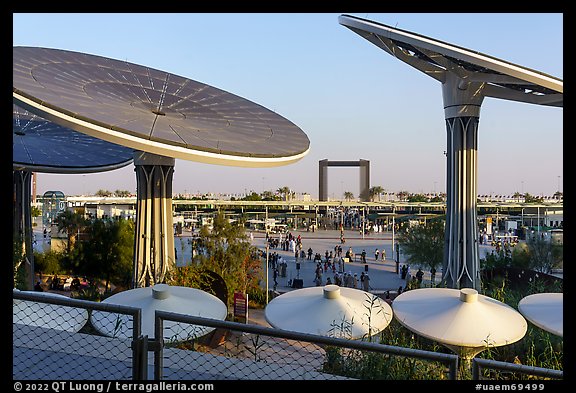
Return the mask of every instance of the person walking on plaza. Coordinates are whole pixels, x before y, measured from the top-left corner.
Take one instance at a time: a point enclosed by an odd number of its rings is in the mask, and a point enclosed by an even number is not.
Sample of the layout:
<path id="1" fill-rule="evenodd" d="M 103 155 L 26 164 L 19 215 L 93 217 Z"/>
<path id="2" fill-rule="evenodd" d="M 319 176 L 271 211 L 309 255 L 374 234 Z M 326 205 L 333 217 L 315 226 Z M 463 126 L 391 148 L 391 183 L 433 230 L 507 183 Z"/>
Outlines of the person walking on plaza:
<path id="1" fill-rule="evenodd" d="M 386 260 L 386 252 L 384 248 L 383 248 L 381 252 L 381 256 L 383 262 L 384 261 Z"/>
<path id="2" fill-rule="evenodd" d="M 35 285 L 34 287 L 34 291 L 40 292 L 44 292 L 44 290 L 42 286 L 40 281 L 38 281 Z"/>
<path id="3" fill-rule="evenodd" d="M 337 273 L 335 273 L 334 276 L 334 284 L 340 286 L 342 286 L 342 281 L 341 276 Z"/>
<path id="4" fill-rule="evenodd" d="M 278 284 L 277 280 L 278 274 L 279 273 L 277 268 L 274 268 L 273 272 L 273 276 L 274 284 L 273 290 L 276 290 Z"/>
<path id="5" fill-rule="evenodd" d="M 431 277 L 431 283 L 434 284 L 435 282 L 435 278 L 436 270 L 433 266 L 430 271 Z"/>
<path id="6" fill-rule="evenodd" d="M 378 261 L 379 257 L 379 253 L 380 254 L 378 247 L 377 249 L 376 247 L 374 255 L 375 259 L 375 261 Z"/>
<path id="7" fill-rule="evenodd" d="M 420 267 L 416 273 L 416 277 L 418 284 L 418 288 L 420 288 L 423 280 L 423 276 L 424 274 Z"/>
<path id="8" fill-rule="evenodd" d="M 366 252 L 364 249 L 361 254 L 361 259 L 363 263 L 366 263 Z"/>
<path id="9" fill-rule="evenodd" d="M 369 285 L 370 279 L 370 278 L 367 272 L 364 276 L 364 279 L 362 283 L 363 289 L 364 291 L 369 292 L 370 288 L 370 283 Z"/>
<path id="10" fill-rule="evenodd" d="M 353 286 L 353 279 L 352 275 L 350 271 L 348 271 L 345 275 L 344 279 L 344 283 L 346 287 L 348 287 L 352 288 Z"/>

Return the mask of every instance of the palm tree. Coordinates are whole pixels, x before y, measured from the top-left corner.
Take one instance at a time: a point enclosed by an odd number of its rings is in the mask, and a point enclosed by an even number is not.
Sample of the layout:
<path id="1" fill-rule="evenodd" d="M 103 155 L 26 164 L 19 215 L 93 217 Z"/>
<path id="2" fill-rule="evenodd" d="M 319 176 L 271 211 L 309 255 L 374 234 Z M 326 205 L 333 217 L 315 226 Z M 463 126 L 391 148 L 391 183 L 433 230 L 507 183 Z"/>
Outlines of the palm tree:
<path id="1" fill-rule="evenodd" d="M 383 187 L 379 186 L 374 186 L 369 189 L 370 200 L 373 201 L 376 196 L 378 196 L 378 201 L 380 201 L 380 196 L 384 191 Z"/>
<path id="2" fill-rule="evenodd" d="M 284 187 L 279 188 L 278 187 L 277 192 L 284 196 L 285 201 L 288 201 L 290 194 L 291 196 L 291 191 L 289 187 L 288 186 L 284 186 Z"/>
<path id="3" fill-rule="evenodd" d="M 407 197 L 411 194 L 407 191 L 400 191 L 396 193 L 398 200 L 403 201 L 407 199 Z"/>
<path id="4" fill-rule="evenodd" d="M 354 198 L 354 194 L 351 192 L 348 191 L 344 192 L 344 197 L 346 201 L 350 201 Z"/>
<path id="5" fill-rule="evenodd" d="M 56 222 L 58 227 L 58 231 L 62 231 L 64 230 L 67 234 L 68 242 L 67 247 L 67 251 L 70 252 L 74 247 L 79 230 L 85 227 L 86 223 L 84 216 L 78 213 L 67 210 L 65 210 L 56 217 Z"/>
<path id="6" fill-rule="evenodd" d="M 558 191 L 554 193 L 553 198 L 558 199 L 558 200 L 563 199 L 563 193 L 559 191 Z"/>
<path id="7" fill-rule="evenodd" d="M 95 196 L 104 197 L 109 197 L 113 195 L 113 193 L 107 190 L 101 189 L 95 193 Z"/>

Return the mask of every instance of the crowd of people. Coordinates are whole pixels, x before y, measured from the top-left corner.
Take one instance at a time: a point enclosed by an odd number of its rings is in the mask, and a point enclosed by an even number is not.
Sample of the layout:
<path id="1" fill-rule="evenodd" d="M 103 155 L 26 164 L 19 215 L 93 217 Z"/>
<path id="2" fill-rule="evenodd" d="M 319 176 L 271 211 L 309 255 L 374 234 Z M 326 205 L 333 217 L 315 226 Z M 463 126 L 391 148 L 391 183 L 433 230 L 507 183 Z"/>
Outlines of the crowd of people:
<path id="1" fill-rule="evenodd" d="M 275 249 L 279 248 L 283 251 L 288 251 L 294 255 L 294 261 L 296 262 L 297 278 L 300 279 L 300 263 L 315 263 L 312 285 L 319 286 L 334 284 L 344 287 L 359 289 L 369 292 L 373 290 L 371 283 L 371 278 L 368 272 L 368 259 L 375 262 L 386 261 L 386 249 L 377 247 L 373 251 L 374 259 L 368 257 L 367 249 L 362 249 L 355 252 L 351 246 L 344 249 L 342 243 L 336 244 L 333 249 L 325 249 L 316 252 L 311 246 L 304 247 L 305 241 L 299 233 L 296 237 L 290 231 L 285 234 L 265 236 L 269 248 L 274 250 L 269 255 L 269 266 L 272 270 L 274 290 L 276 290 L 279 277 L 286 277 L 287 263 Z M 406 290 L 423 287 L 424 271 L 420 268 L 412 274 L 409 264 L 404 264 L 400 270 L 398 262 L 397 264 L 398 274 L 405 284 L 394 291 L 397 295 Z M 346 269 L 346 263 L 359 262 L 365 265 L 365 271 L 356 273 Z M 292 285 L 294 280 L 290 280 L 287 285 L 293 288 L 299 288 Z M 433 278 L 435 273 L 433 268 L 430 273 Z M 308 280 L 307 276 L 302 278 Z"/>

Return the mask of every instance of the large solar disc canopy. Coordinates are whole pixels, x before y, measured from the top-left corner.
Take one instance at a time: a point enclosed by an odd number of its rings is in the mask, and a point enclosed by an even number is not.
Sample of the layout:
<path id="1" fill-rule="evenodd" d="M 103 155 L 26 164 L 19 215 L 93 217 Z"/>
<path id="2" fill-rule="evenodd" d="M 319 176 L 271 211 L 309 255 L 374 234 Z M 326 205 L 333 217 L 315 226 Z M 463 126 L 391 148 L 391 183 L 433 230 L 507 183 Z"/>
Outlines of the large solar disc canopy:
<path id="1" fill-rule="evenodd" d="M 207 163 L 248 167 L 270 167 L 290 164 L 303 158 L 309 150 L 309 139 L 299 127 L 281 116 L 253 102 L 222 90 L 196 81 L 147 67 L 94 55 L 55 49 L 32 47 L 13 47 L 13 98 L 15 103 L 33 113 L 80 132 L 114 143 L 163 156 Z"/>
<path id="2" fill-rule="evenodd" d="M 175 158 L 206 163 L 244 167 L 274 167 L 295 163 L 309 153 L 309 139 L 303 131 L 290 121 L 258 104 L 209 85 L 169 73 L 127 62 L 94 55 L 57 49 L 33 47 L 13 47 L 13 102 L 32 113 L 84 134 L 134 149 L 134 161 L 137 184 L 137 207 L 133 287 L 147 286 L 162 282 L 169 268 L 175 264 L 172 216 L 172 181 Z"/>
<path id="3" fill-rule="evenodd" d="M 338 22 L 391 55 L 440 82 L 442 87 L 447 133 L 447 183 L 446 238 L 443 267 L 444 274 L 442 281 L 451 288 L 473 288 L 480 291 L 480 285 L 476 199 L 477 195 L 477 148 L 479 113 L 484 97 L 489 97 L 555 107 L 563 107 L 563 83 L 561 79 L 478 52 L 421 35 L 350 15 L 341 15 Z"/>
<path id="4" fill-rule="evenodd" d="M 27 289 L 32 289 L 34 282 L 33 250 L 32 246 L 31 197 L 31 184 L 32 172 L 68 174 L 77 174 L 101 172 L 113 170 L 126 166 L 133 161 L 133 149 L 86 135 L 39 117 L 13 104 L 13 187 L 15 196 L 13 229 L 14 233 L 23 235 L 22 243 L 23 251 L 26 256 Z"/>
<path id="5" fill-rule="evenodd" d="M 18 170 L 29 170 L 33 172 L 67 174 L 76 174 L 100 172 L 118 169 L 133 162 L 133 149 L 101 140 L 59 125 L 35 115 L 13 104 L 13 169 Z"/>

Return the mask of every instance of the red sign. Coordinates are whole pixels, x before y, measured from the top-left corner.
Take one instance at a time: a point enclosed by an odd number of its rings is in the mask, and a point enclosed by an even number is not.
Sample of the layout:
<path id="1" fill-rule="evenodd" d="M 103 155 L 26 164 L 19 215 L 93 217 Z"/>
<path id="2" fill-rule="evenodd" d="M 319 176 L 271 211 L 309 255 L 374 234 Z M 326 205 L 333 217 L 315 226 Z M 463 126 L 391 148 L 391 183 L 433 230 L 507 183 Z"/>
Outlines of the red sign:
<path id="1" fill-rule="evenodd" d="M 244 322 L 247 322 L 248 318 L 248 295 L 238 292 L 234 292 L 234 317 L 240 319 L 244 319 Z"/>

